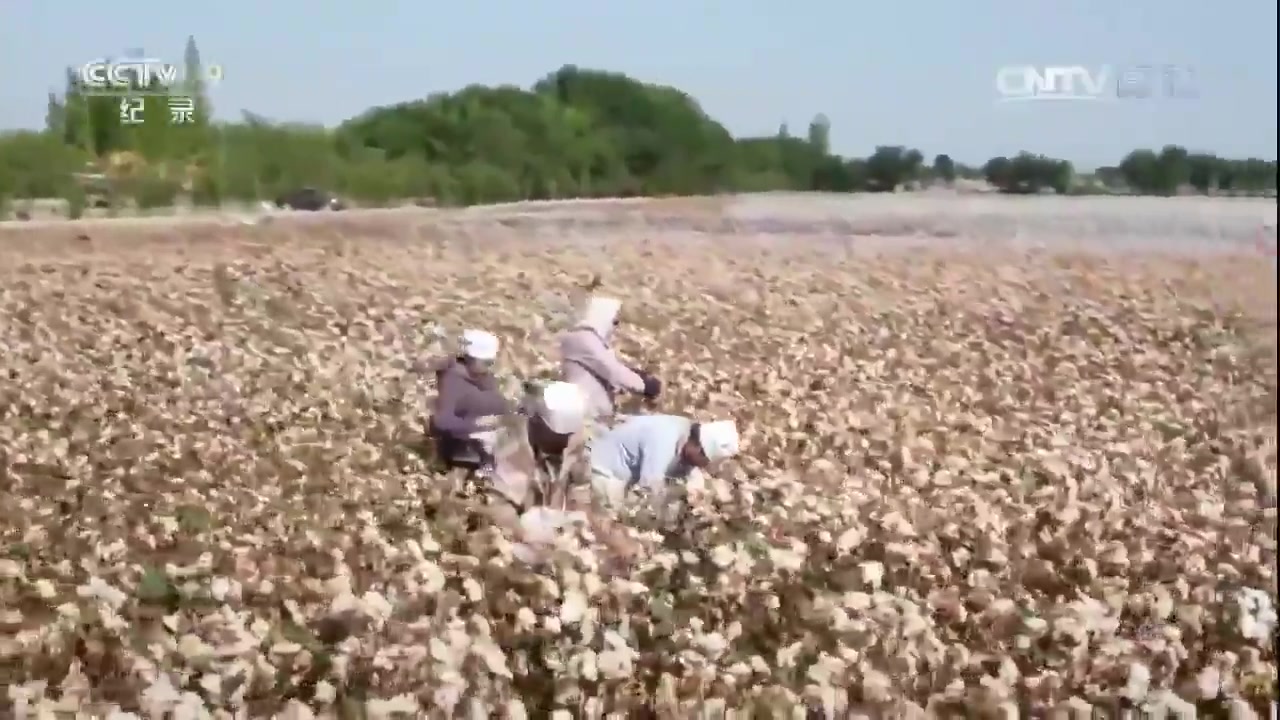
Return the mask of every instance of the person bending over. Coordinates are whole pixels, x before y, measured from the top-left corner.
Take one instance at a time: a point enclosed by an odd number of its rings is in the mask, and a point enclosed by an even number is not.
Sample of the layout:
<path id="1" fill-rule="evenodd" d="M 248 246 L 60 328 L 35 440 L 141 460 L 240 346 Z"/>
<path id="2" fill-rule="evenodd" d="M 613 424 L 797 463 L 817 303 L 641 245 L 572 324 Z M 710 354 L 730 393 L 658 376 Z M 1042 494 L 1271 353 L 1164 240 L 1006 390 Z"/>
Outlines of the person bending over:
<path id="1" fill-rule="evenodd" d="M 686 480 L 691 474 L 738 453 L 740 440 L 736 424 L 730 420 L 700 423 L 685 417 L 672 415 L 640 415 L 629 419 L 593 440 L 591 446 L 591 485 L 597 500 L 607 507 L 618 508 L 624 503 L 627 492 L 635 487 L 647 490 L 658 505 L 662 506 L 669 482 Z"/>

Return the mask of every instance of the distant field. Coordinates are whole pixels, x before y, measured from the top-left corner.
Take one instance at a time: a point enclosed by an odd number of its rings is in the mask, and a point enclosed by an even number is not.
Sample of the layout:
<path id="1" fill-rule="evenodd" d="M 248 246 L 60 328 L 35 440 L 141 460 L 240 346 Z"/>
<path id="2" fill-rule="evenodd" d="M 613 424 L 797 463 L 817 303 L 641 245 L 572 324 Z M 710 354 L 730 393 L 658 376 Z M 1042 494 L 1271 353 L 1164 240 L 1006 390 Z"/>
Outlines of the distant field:
<path id="1" fill-rule="evenodd" d="M 1265 199 L 1113 197 L 1019 197 L 922 193 L 885 195 L 839 195 L 778 193 L 707 198 L 582 200 L 515 203 L 459 209 L 427 209 L 415 207 L 347 210 L 335 218 L 326 213 L 265 213 L 257 207 L 142 217 L 94 218 L 72 221 L 49 219 L 20 223 L 0 223 L 0 228 L 114 228 L 216 225 L 258 221 L 285 222 L 297 226 L 406 223 L 413 227 L 455 223 L 474 226 L 482 220 L 529 225 L 572 234 L 625 225 L 647 224 L 667 229 L 768 235 L 809 234 L 867 238 L 876 237 L 919 240 L 942 239 L 1008 244 L 1013 247 L 1093 247 L 1099 249 L 1142 249 L 1187 252 L 1222 251 L 1256 246 L 1260 240 L 1274 242 L 1277 214 L 1276 203 Z"/>

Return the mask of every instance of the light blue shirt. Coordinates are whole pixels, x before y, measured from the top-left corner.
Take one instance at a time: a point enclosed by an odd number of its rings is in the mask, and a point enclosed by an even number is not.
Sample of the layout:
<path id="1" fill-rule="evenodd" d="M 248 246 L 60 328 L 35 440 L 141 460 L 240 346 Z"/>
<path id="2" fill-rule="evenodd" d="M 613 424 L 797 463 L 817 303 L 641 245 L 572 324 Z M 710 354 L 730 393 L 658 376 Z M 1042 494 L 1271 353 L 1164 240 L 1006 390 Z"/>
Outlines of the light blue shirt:
<path id="1" fill-rule="evenodd" d="M 633 417 L 592 440 L 591 463 L 594 468 L 604 471 L 617 478 L 626 480 L 629 486 L 638 484 L 647 488 L 659 488 L 667 478 L 681 479 L 688 474 L 690 467 L 681 460 L 681 449 L 689 434 L 693 423 L 688 418 L 671 415 L 644 415 Z"/>

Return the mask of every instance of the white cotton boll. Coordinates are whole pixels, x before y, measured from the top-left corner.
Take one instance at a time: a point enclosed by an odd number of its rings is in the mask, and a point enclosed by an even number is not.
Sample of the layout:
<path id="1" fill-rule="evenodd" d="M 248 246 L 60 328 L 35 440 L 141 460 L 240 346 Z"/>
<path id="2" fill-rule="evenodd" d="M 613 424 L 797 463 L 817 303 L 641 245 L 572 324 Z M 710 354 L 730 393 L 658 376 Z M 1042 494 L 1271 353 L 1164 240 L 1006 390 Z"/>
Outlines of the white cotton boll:
<path id="1" fill-rule="evenodd" d="M 733 548 L 727 545 L 719 545 L 712 550 L 711 557 L 713 563 L 718 567 L 722 569 L 726 569 L 733 565 L 737 559 L 737 553 Z M 692 559 L 696 562 L 696 557 Z"/>
<path id="2" fill-rule="evenodd" d="M 471 651 L 481 657 L 490 673 L 503 678 L 509 679 L 514 677 L 507 664 L 507 659 L 501 648 L 491 642 L 478 643 Z"/>
<path id="3" fill-rule="evenodd" d="M 884 702 L 890 699 L 892 684 L 888 676 L 874 670 L 869 670 L 864 673 L 861 685 L 863 696 L 866 700 L 873 702 Z"/>
<path id="4" fill-rule="evenodd" d="M 412 695 L 403 694 L 390 699 L 372 699 L 366 702 L 366 711 L 370 720 L 392 720 L 398 716 L 415 716 L 419 710 L 418 704 Z M 457 705 L 456 701 L 449 706 Z"/>
<path id="5" fill-rule="evenodd" d="M 840 553 L 846 554 L 861 544 L 864 536 L 861 528 L 854 526 L 843 531 L 837 539 L 835 544 Z"/>
<path id="6" fill-rule="evenodd" d="M 596 662 L 600 672 L 606 679 L 615 680 L 630 677 L 632 673 L 632 660 L 630 651 L 611 649 L 598 654 Z"/>
<path id="7" fill-rule="evenodd" d="M 180 700 L 181 696 L 172 683 L 167 673 L 162 673 L 142 692 L 142 703 L 145 714 L 151 717 L 161 717 Z"/>
<path id="8" fill-rule="evenodd" d="M 484 591 L 482 586 L 472 578 L 465 578 L 463 581 L 463 588 L 469 602 L 480 602 L 484 597 Z"/>
<path id="9" fill-rule="evenodd" d="M 771 548 L 769 551 L 769 557 L 775 568 L 782 571 L 794 572 L 798 572 L 803 569 L 805 558 L 803 554 L 784 549 Z"/>
<path id="10" fill-rule="evenodd" d="M 512 698 L 506 702 L 505 711 L 505 716 L 504 720 L 528 720 L 528 713 L 526 708 L 522 701 L 517 698 Z"/>
<path id="11" fill-rule="evenodd" d="M 517 611 L 516 618 L 516 624 L 515 628 L 517 632 L 527 632 L 537 626 L 537 616 L 529 607 L 522 607 Z"/>
<path id="12" fill-rule="evenodd" d="M 176 707 L 172 709 L 173 720 L 204 720 L 210 716 L 205 708 L 203 699 L 196 693 L 188 691 L 183 693 Z"/>
<path id="13" fill-rule="evenodd" d="M 361 607 L 366 616 L 374 620 L 379 626 L 391 617 L 394 610 L 393 606 L 384 596 L 377 592 L 370 590 L 365 593 L 361 598 Z"/>
<path id="14" fill-rule="evenodd" d="M 315 714 L 307 705 L 296 699 L 292 699 L 286 705 L 282 716 L 282 720 L 314 720 Z"/>
<path id="15" fill-rule="evenodd" d="M 1204 669 L 1197 675 L 1196 684 L 1199 694 L 1202 699 L 1212 699 L 1218 697 L 1221 690 L 1221 676 L 1219 671 L 1216 667 L 1210 666 Z"/>
<path id="16" fill-rule="evenodd" d="M 423 582 L 422 588 L 427 595 L 436 595 L 446 586 L 447 579 L 441 568 L 433 562 L 429 561 L 424 561 L 418 565 L 418 572 Z"/>
<path id="17" fill-rule="evenodd" d="M 57 592 L 53 583 L 45 579 L 41 579 L 34 582 L 34 587 L 39 597 L 46 600 L 54 598 Z"/>
<path id="18" fill-rule="evenodd" d="M 1147 695 L 1150 687 L 1151 675 L 1150 670 L 1145 664 L 1134 662 L 1129 665 L 1128 679 L 1123 692 L 1124 696 L 1136 703 L 1140 703 Z"/>
<path id="19" fill-rule="evenodd" d="M 698 636 L 694 641 L 707 657 L 713 660 L 717 659 L 728 649 L 729 643 L 720 633 L 712 633 Z"/>
<path id="20" fill-rule="evenodd" d="M 432 692 L 432 702 L 445 713 L 451 713 L 461 700 L 466 687 L 456 673 L 452 673 L 446 677 L 442 678 L 443 682 Z"/>
<path id="21" fill-rule="evenodd" d="M 520 539 L 525 543 L 532 546 L 549 546 L 553 544 L 559 534 L 570 525 L 571 521 L 569 514 L 561 510 L 539 506 L 531 509 L 522 514 L 519 519 L 520 531 Z"/>
<path id="22" fill-rule="evenodd" d="M 333 703 L 337 698 L 337 690 L 335 686 L 326 680 L 321 680 L 316 683 L 313 697 L 314 701 L 322 705 L 327 705 Z"/>
<path id="23" fill-rule="evenodd" d="M 594 682 L 598 680 L 599 674 L 595 653 L 589 649 L 583 651 L 579 657 L 580 663 L 580 671 L 581 677 L 589 682 Z"/>
<path id="24" fill-rule="evenodd" d="M 572 625 L 581 622 L 585 616 L 588 608 L 586 595 L 577 590 L 570 590 L 565 593 L 559 613 L 559 618 L 562 623 Z"/>
<path id="25" fill-rule="evenodd" d="M 1239 591 L 1236 597 L 1236 602 L 1238 609 L 1238 632 L 1247 639 L 1262 642 L 1269 642 L 1275 631 L 1277 620 L 1277 614 L 1269 595 L 1263 591 L 1252 588 L 1246 588 Z"/>
<path id="26" fill-rule="evenodd" d="M 872 588 L 879 588 L 883 580 L 884 574 L 884 567 L 882 563 L 875 561 L 865 561 L 859 564 L 859 568 L 863 582 Z"/>
<path id="27" fill-rule="evenodd" d="M 90 598 L 102 601 L 112 608 L 120 608 L 128 598 L 127 594 L 98 577 L 90 577 L 89 582 L 76 590 L 81 597 Z"/>

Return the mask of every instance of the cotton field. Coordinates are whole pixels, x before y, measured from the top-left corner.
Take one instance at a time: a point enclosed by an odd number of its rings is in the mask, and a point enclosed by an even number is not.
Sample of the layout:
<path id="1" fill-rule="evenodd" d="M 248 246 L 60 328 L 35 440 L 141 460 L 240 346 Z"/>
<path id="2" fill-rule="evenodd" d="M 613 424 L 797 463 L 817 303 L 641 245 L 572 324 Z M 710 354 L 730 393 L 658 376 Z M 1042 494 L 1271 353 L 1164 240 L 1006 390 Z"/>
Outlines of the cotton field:
<path id="1" fill-rule="evenodd" d="M 398 210 L 246 223 L 52 224 L 0 229 L 0 339 L 6 352 L 0 399 L 0 682 L 17 717 L 163 717 L 771 718 L 1088 717 L 1089 708 L 1139 708 L 1156 716 L 1265 715 L 1276 692 L 1276 294 L 1274 265 L 1249 246 L 1247 208 L 1192 254 L 1196 229 L 1179 229 L 1176 249 L 1132 240 L 1160 234 L 1133 219 L 1124 231 L 1058 226 L 1080 244 L 1031 243 L 1042 226 L 999 219 L 999 200 L 976 212 L 931 205 L 923 225 L 895 203 L 891 229 L 863 211 L 843 229 L 761 228 L 723 208 L 617 209 L 576 226 L 570 210 L 538 216 Z M 555 342 L 588 292 L 601 287 L 624 302 L 615 348 L 663 379 L 659 412 L 738 421 L 743 449 L 697 487 L 682 488 L 687 509 L 673 525 L 630 510 L 622 517 L 633 551 L 618 558 L 584 526 L 561 534 L 545 564 L 527 564 L 481 510 L 473 482 L 438 471 L 422 440 L 433 388 L 413 364 L 448 351 L 463 328 L 485 327 L 503 339 L 498 369 L 504 388 L 556 374 Z M 983 234 L 998 226 L 1018 230 L 996 242 Z"/>

